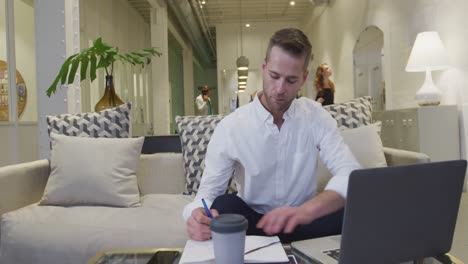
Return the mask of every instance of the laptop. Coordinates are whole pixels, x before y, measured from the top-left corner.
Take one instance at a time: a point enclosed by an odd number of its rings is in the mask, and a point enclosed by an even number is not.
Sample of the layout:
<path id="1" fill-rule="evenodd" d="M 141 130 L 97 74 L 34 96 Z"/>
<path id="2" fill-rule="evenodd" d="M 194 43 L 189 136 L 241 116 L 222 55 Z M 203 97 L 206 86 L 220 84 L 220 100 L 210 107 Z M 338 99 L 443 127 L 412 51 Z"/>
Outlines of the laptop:
<path id="1" fill-rule="evenodd" d="M 318 264 L 334 264 L 399 263 L 442 255 L 450 251 L 464 182 L 464 178 L 467 164 L 465 160 L 448 161 L 391 167 L 356 170 L 352 172 L 349 179 L 348 190 L 343 223 L 342 235 L 299 241 L 291 243 L 292 249 L 314 260 Z"/>

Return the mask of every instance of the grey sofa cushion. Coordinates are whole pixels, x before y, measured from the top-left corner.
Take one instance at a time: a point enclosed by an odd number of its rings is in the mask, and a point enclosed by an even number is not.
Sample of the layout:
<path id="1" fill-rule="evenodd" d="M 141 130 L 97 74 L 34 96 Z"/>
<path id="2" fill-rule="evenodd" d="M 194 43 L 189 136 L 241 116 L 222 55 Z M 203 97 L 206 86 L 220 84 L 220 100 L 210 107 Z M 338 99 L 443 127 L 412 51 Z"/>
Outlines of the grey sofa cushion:
<path id="1" fill-rule="evenodd" d="M 142 196 L 154 193 L 177 194 L 183 193 L 185 189 L 184 164 L 181 153 L 157 153 L 153 154 L 142 154 L 138 162 L 137 177 L 140 193 Z"/>
<path id="2" fill-rule="evenodd" d="M 50 159 L 51 172 L 42 198 L 40 202 L 41 205 L 56 205 L 60 206 L 81 205 L 92 205 L 125 207 L 140 206 L 140 201 L 136 173 L 137 165 L 143 144 L 144 138 L 97 138 L 68 136 L 51 133 L 52 149 Z"/>
<path id="3" fill-rule="evenodd" d="M 193 197 L 181 195 L 157 194 L 142 197 L 142 207 L 122 208 L 91 206 L 84 206 L 64 207 L 31 205 L 15 211 L 2 215 L 1 221 L 0 254 L 0 263 L 32 263 L 39 264 L 62 263 L 86 263 L 100 250 L 146 248 L 183 248 L 188 238 L 184 221 L 181 215 L 183 207 L 191 201 Z"/>
<path id="4" fill-rule="evenodd" d="M 384 154 L 382 142 L 379 135 L 380 131 L 380 124 L 376 123 L 366 126 L 361 126 L 357 128 L 344 130 L 341 133 L 344 141 L 357 160 L 363 168 L 386 167 L 387 165 L 386 159 Z M 317 164 L 317 192 L 321 192 L 324 188 L 332 176 L 332 175 L 319 157 Z"/>

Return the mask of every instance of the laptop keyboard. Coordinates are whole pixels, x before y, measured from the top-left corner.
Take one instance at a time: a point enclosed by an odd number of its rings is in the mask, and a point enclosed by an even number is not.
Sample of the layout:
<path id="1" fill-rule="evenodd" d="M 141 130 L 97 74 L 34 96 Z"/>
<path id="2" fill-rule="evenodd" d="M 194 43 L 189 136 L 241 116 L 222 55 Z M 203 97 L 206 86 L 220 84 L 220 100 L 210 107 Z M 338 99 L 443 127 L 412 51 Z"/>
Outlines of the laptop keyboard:
<path id="1" fill-rule="evenodd" d="M 339 257 L 340 249 L 335 249 L 331 250 L 323 251 L 323 253 L 332 258 L 338 261 L 339 259 Z"/>

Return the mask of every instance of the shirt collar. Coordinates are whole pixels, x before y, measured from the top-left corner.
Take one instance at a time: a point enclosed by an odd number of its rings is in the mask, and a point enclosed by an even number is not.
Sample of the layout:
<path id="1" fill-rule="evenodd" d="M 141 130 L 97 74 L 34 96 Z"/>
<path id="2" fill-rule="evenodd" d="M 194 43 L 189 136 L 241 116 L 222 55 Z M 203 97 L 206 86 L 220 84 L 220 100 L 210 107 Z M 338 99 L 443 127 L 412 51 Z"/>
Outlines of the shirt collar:
<path id="1" fill-rule="evenodd" d="M 258 116 L 263 122 L 268 122 L 266 121 L 271 120 L 272 123 L 273 121 L 273 117 L 271 113 L 264 107 L 259 98 L 260 94 L 264 93 L 263 92 L 263 91 L 257 93 L 252 103 L 255 105 L 255 110 Z M 297 104 L 296 99 L 294 99 L 291 104 L 287 111 L 284 113 L 283 118 L 286 120 L 293 118 L 295 111 L 296 113 Z"/>
<path id="2" fill-rule="evenodd" d="M 283 116 L 285 120 L 293 118 L 297 108 L 297 99 L 293 99 L 293 100 L 290 106 Z"/>
<path id="3" fill-rule="evenodd" d="M 263 93 L 264 92 L 258 92 L 255 97 L 253 102 L 256 114 L 261 121 L 266 122 L 270 118 L 272 121 L 272 116 L 270 112 L 264 107 L 259 98 L 259 95 Z"/>

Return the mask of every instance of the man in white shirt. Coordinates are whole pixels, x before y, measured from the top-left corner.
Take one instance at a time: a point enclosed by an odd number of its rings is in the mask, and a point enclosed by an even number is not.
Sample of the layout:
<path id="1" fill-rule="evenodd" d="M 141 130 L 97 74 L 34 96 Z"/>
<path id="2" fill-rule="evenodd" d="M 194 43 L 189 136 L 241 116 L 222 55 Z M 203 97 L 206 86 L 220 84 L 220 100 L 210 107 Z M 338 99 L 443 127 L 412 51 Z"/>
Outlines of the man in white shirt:
<path id="1" fill-rule="evenodd" d="M 335 120 L 318 103 L 306 98 L 296 99 L 297 94 L 307 78 L 308 73 L 307 68 L 311 54 L 311 45 L 304 33 L 297 29 L 283 29 L 275 33 L 270 40 L 263 66 L 263 91 L 258 93 L 253 102 L 238 109 L 226 117 L 219 123 L 210 140 L 205 159 L 205 169 L 198 192 L 193 202 L 185 206 L 183 214 L 186 220 L 189 237 L 195 240 L 208 240 L 211 236 L 209 225 L 211 219 L 205 214 L 200 199 L 205 199 L 214 216 L 225 213 L 238 213 L 243 215 L 249 220 L 248 235 L 278 235 L 282 242 L 288 242 L 340 233 L 349 175 L 351 171 L 361 167 L 342 140 Z M 316 194 L 316 161 L 319 151 L 322 159 L 333 175 L 323 192 Z M 237 195 L 224 194 L 229 180 L 233 172 L 238 189 Z"/>
<path id="2" fill-rule="evenodd" d="M 211 94 L 211 89 L 206 85 L 200 88 L 201 92 L 201 94 L 200 95 L 196 97 L 197 115 L 211 115 L 212 113 L 210 96 Z"/>

